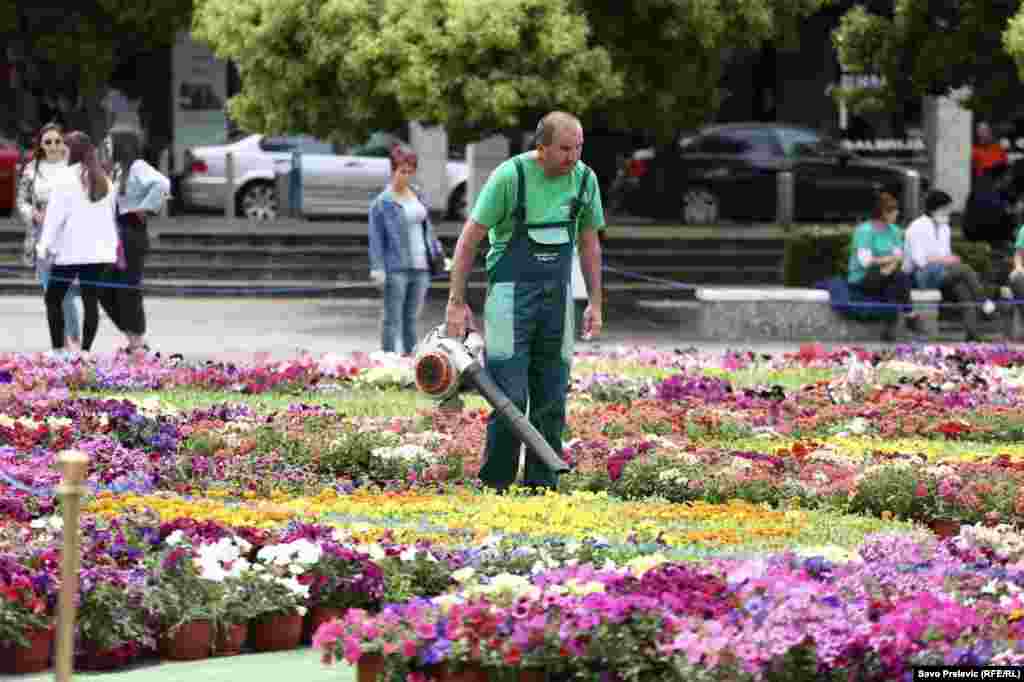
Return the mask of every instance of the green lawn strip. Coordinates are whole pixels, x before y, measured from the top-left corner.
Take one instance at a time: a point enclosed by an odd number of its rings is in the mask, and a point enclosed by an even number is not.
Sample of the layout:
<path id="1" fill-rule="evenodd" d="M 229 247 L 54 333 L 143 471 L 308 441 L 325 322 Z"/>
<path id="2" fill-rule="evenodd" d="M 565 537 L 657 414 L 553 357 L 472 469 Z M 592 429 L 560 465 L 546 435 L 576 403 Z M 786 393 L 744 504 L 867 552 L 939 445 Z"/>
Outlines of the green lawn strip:
<path id="1" fill-rule="evenodd" d="M 116 682 L 225 682 L 232 680 L 248 682 L 280 682 L 291 680 L 306 682 L 354 682 L 356 678 L 355 669 L 342 662 L 327 666 L 322 664 L 319 653 L 308 647 L 281 652 L 244 654 L 240 656 L 212 658 L 191 662 L 178 662 L 158 661 L 146 662 L 121 671 L 93 673 L 75 671 L 75 679 L 109 680 Z M 0 678 L 15 680 L 19 682 L 49 682 L 54 676 L 53 670 L 43 673 Z"/>

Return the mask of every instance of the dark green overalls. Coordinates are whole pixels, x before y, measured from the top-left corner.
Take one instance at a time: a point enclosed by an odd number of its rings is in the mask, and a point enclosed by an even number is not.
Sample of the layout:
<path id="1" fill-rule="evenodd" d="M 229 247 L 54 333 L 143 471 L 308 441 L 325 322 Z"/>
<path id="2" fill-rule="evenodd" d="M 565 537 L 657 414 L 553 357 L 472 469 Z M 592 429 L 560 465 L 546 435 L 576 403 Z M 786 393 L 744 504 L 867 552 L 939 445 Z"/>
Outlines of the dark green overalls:
<path id="1" fill-rule="evenodd" d="M 573 256 L 576 239 L 576 224 L 591 172 L 586 168 L 577 196 L 572 201 L 566 221 L 528 225 L 526 209 L 526 179 L 522 159 L 515 161 L 518 183 L 517 204 L 512 215 L 516 227 L 502 255 L 489 273 L 489 289 L 485 306 L 486 368 L 496 383 L 524 415 L 529 401 L 529 419 L 558 455 L 562 455 L 562 441 L 574 337 L 573 322 L 574 303 L 570 291 Z M 479 475 L 485 485 L 502 491 L 513 484 L 517 475 L 521 442 L 513 434 L 506 421 L 492 412 L 488 425 L 485 459 Z M 524 485 L 555 488 L 557 475 L 527 449 Z"/>

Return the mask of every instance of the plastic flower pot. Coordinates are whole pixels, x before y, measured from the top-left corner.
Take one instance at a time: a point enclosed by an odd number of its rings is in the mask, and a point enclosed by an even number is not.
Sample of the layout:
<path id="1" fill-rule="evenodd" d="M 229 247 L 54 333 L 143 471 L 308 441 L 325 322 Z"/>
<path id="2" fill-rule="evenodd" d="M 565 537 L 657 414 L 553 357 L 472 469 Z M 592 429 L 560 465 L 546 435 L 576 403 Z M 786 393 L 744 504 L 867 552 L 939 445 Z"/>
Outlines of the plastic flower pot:
<path id="1" fill-rule="evenodd" d="M 368 654 L 360 657 L 357 666 L 357 682 L 379 682 L 383 675 L 385 670 L 385 661 L 383 656 L 376 654 Z"/>
<path id="2" fill-rule="evenodd" d="M 117 647 L 100 650 L 94 643 L 88 642 L 84 646 L 84 653 L 77 657 L 74 666 L 82 670 L 101 671 L 112 670 L 126 666 L 138 656 L 138 646 L 133 643 L 127 643 Z"/>
<path id="3" fill-rule="evenodd" d="M 303 617 L 297 613 L 286 615 L 276 615 L 250 621 L 250 638 L 253 649 L 261 652 L 286 650 L 297 648 L 301 641 L 303 626 Z"/>
<path id="4" fill-rule="evenodd" d="M 51 647 L 54 636 L 53 629 L 35 630 L 25 633 L 29 641 L 29 646 L 25 647 L 10 643 L 0 647 L 0 671 L 12 674 L 21 674 L 45 671 L 49 668 Z"/>
<path id="5" fill-rule="evenodd" d="M 238 655 L 242 653 L 242 647 L 248 634 L 248 623 L 230 625 L 221 628 L 214 639 L 213 656 L 217 657 L 232 656 Z"/>
<path id="6" fill-rule="evenodd" d="M 168 660 L 185 661 L 200 660 L 210 656 L 213 630 L 211 622 L 207 620 L 198 620 L 181 625 L 172 633 L 162 635 L 159 642 L 159 649 L 161 657 Z"/>

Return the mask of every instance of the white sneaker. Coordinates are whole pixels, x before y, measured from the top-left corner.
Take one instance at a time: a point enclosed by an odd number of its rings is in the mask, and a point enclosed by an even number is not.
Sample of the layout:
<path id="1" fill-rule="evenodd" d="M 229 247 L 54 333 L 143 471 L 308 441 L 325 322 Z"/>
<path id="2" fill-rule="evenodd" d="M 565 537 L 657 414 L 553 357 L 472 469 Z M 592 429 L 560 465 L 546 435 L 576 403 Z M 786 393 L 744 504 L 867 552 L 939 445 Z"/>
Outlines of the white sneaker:
<path id="1" fill-rule="evenodd" d="M 67 362 L 71 360 L 74 355 L 65 349 L 54 349 L 46 352 L 46 358 L 62 362 Z"/>
<path id="2" fill-rule="evenodd" d="M 982 305 L 982 309 L 983 313 L 987 316 L 992 316 L 996 309 L 996 307 L 992 300 L 986 299 Z"/>

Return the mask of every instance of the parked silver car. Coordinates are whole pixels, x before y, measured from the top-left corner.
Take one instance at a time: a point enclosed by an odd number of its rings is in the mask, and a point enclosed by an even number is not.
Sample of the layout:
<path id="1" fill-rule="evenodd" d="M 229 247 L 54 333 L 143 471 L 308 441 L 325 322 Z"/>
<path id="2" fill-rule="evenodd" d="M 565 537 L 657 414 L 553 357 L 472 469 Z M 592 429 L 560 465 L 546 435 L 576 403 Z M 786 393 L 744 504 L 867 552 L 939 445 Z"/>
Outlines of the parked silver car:
<path id="1" fill-rule="evenodd" d="M 386 133 L 376 133 L 364 144 L 345 149 L 309 136 L 274 136 L 250 135 L 230 144 L 192 148 L 185 152 L 185 174 L 181 179 L 180 190 L 185 208 L 222 209 L 225 204 L 226 172 L 226 154 L 231 151 L 234 161 L 235 203 L 237 214 L 254 219 L 273 219 L 280 208 L 275 181 L 276 174 L 290 172 L 294 152 L 301 151 L 302 211 L 303 216 L 314 216 L 367 214 L 371 200 L 384 188 L 390 177 L 389 151 L 399 138 Z M 466 186 L 468 167 L 465 162 L 449 160 L 447 164 L 447 194 L 442 208 L 449 218 L 460 220 L 466 216 Z"/>

